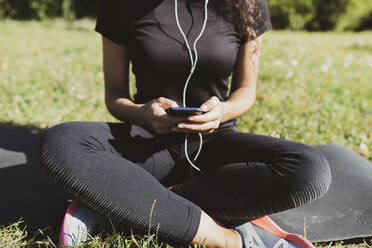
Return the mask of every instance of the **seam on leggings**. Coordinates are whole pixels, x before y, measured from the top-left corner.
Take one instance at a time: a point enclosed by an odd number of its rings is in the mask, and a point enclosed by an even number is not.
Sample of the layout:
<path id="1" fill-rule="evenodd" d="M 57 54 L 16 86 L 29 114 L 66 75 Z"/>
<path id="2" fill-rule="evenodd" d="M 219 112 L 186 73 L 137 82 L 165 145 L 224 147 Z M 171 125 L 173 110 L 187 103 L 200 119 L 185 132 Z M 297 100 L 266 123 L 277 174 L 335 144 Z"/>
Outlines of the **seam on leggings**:
<path id="1" fill-rule="evenodd" d="M 328 190 L 328 185 L 326 182 L 330 180 L 324 175 L 321 175 L 319 179 L 314 180 L 313 183 L 306 186 L 302 189 L 290 193 L 288 197 L 284 199 L 272 199 L 264 201 L 253 203 L 243 209 L 225 210 L 206 210 L 207 213 L 216 218 L 223 220 L 234 220 L 251 219 L 266 215 L 284 211 L 290 209 L 301 206 L 305 204 L 309 203 L 317 199 L 322 195 Z"/>
<path id="2" fill-rule="evenodd" d="M 53 155 L 48 149 L 47 145 L 44 143 L 39 150 L 37 154 L 39 167 L 44 175 L 48 176 L 50 180 L 75 196 L 93 209 L 102 214 L 109 217 L 114 221 L 121 223 L 128 224 L 132 227 L 142 230 L 144 226 L 148 226 L 148 218 L 133 215 L 129 210 L 124 209 L 95 190 L 91 189 L 86 185 L 73 176 L 68 174 L 64 168 L 59 163 L 53 159 Z M 191 233 L 186 233 L 186 235 L 182 235 L 162 226 L 158 228 L 157 223 L 151 223 L 151 231 L 155 233 L 157 231 L 165 237 L 181 243 L 189 244 L 193 237 L 190 237 Z"/>
<path id="3" fill-rule="evenodd" d="M 201 208 L 198 207 L 198 209 L 191 209 L 191 213 L 189 214 L 193 215 L 191 218 L 191 223 L 188 230 L 187 231 L 185 237 L 188 237 L 186 244 L 190 244 L 196 235 L 200 224 L 201 216 Z"/>

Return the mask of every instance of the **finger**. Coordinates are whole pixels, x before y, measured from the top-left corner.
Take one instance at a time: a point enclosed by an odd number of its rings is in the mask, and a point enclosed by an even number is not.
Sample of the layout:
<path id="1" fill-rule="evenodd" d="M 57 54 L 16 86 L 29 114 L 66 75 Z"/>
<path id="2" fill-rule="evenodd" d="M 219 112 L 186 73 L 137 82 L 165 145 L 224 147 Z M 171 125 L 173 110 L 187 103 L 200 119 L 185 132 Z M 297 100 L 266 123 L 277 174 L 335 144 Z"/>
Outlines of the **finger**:
<path id="1" fill-rule="evenodd" d="M 161 104 L 165 109 L 171 107 L 177 107 L 180 105 L 176 104 L 178 103 L 170 99 L 163 97 L 159 97 L 157 100 L 157 102 Z"/>
<path id="2" fill-rule="evenodd" d="M 182 122 L 184 122 L 188 120 L 188 117 L 186 116 L 181 116 L 177 117 L 175 116 L 171 116 L 167 114 L 165 114 L 161 116 L 161 118 L 162 122 L 167 123 L 172 126 L 177 125 Z"/>
<path id="3" fill-rule="evenodd" d="M 217 111 L 213 111 L 213 110 L 204 114 L 200 115 L 189 116 L 187 119 L 189 121 L 195 123 L 203 123 L 207 122 L 216 121 L 219 117 L 219 113 Z"/>
<path id="4" fill-rule="evenodd" d="M 171 100 L 163 98 L 164 99 L 160 98 L 154 101 L 153 108 L 153 112 L 155 116 L 156 120 L 167 123 L 179 123 L 179 122 L 187 120 L 187 117 L 185 116 L 170 116 L 166 111 L 169 105 L 166 104 L 177 104 L 177 103 Z"/>
<path id="5" fill-rule="evenodd" d="M 177 127 L 172 129 L 173 132 L 186 133 L 198 133 L 211 132 L 209 131 L 213 129 L 210 129 L 206 130 L 202 129 L 194 129 L 178 128 Z"/>
<path id="6" fill-rule="evenodd" d="M 201 108 L 203 112 L 207 112 L 211 110 L 215 107 L 220 103 L 220 101 L 216 96 L 212 96 L 211 98 L 204 103 L 202 104 L 200 108 Z"/>
<path id="7" fill-rule="evenodd" d="M 200 131 L 196 130 L 190 130 L 182 128 L 174 127 L 172 127 L 172 132 L 187 133 L 196 133 L 203 132 L 199 130 Z"/>
<path id="8" fill-rule="evenodd" d="M 162 134 L 167 134 L 171 132 L 172 132 L 172 128 L 170 127 L 162 127 L 164 128 L 159 128 L 155 130 L 157 132 L 155 133 Z"/>
<path id="9" fill-rule="evenodd" d="M 181 123 L 177 125 L 177 131 L 182 132 L 199 132 L 210 131 L 210 130 L 218 128 L 217 123 L 218 122 L 206 122 L 208 123 L 201 124 L 185 123 Z M 176 130 L 175 128 L 174 130 Z"/>

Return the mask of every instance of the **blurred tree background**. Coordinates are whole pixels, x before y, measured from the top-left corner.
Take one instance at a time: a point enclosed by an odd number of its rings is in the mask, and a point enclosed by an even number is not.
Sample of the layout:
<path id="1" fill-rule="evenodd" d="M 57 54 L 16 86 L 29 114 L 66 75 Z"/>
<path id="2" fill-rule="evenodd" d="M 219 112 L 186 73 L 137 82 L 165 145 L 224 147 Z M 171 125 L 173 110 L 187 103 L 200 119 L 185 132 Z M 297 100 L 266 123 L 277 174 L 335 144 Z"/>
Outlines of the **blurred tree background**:
<path id="1" fill-rule="evenodd" d="M 321 0 L 267 0 L 274 29 L 306 30 L 311 31 L 346 30 L 360 31 L 361 30 L 372 29 L 372 4 L 371 0 L 329 0 L 325 1 Z M 77 18 L 88 17 L 95 17 L 99 10 L 100 0 L 0 0 L 0 19 L 8 18 L 15 19 L 37 19 L 41 20 L 56 17 L 62 17 L 71 22 Z"/>
<path id="2" fill-rule="evenodd" d="M 64 16 L 68 21 L 72 21 L 76 18 L 89 17 L 95 17 L 98 13 L 100 2 L 102 0 L 0 0 L 0 19 L 8 18 L 13 19 L 19 19 L 23 20 L 28 19 L 36 19 L 41 20 L 49 18 L 58 17 Z"/>

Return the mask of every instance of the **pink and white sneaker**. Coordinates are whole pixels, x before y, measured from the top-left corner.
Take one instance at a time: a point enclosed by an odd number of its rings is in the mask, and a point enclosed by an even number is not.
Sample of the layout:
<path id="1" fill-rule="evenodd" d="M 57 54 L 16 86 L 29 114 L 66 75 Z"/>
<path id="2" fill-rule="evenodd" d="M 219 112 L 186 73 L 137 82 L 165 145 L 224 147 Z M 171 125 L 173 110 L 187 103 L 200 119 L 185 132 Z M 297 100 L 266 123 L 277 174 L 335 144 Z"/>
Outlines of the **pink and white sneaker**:
<path id="1" fill-rule="evenodd" d="M 314 248 L 314 246 L 311 242 L 304 238 L 299 235 L 295 234 L 289 233 L 283 230 L 273 221 L 267 216 L 266 216 L 244 222 L 240 221 L 230 221 L 227 226 L 237 231 L 241 235 L 243 244 L 243 248 Z"/>
<path id="2" fill-rule="evenodd" d="M 59 244 L 61 247 L 78 246 L 92 237 L 93 233 L 103 231 L 105 227 L 111 227 L 109 219 L 96 212 L 90 208 L 86 206 L 79 200 L 73 200 L 69 206 L 64 217 L 61 227 L 61 231 L 59 237 Z"/>

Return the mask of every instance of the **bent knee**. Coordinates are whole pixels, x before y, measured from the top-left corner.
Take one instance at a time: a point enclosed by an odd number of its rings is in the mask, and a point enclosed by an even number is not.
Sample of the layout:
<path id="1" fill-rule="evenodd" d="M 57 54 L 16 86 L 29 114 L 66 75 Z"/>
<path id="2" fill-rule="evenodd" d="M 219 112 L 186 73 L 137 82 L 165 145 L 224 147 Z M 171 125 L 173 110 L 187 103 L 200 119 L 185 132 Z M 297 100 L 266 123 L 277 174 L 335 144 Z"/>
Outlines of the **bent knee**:
<path id="1" fill-rule="evenodd" d="M 309 192 L 309 201 L 312 201 L 320 197 L 325 194 L 328 190 L 331 182 L 331 173 L 330 168 L 328 162 L 323 154 L 318 150 L 314 147 L 302 144 L 303 145 L 299 145 L 299 150 L 295 153 L 297 153 L 297 166 L 296 179 L 295 179 L 297 186 L 303 190 Z"/>
<path id="2" fill-rule="evenodd" d="M 54 126 L 48 129 L 44 135 L 42 143 L 43 142 L 47 142 L 53 144 L 59 144 L 63 143 L 72 139 L 73 140 L 78 138 L 84 134 L 86 129 L 82 123 L 84 122 L 64 122 L 66 123 L 61 123 Z"/>
<path id="3" fill-rule="evenodd" d="M 37 157 L 37 161 L 39 166 L 43 173 L 49 176 L 55 170 L 57 166 L 60 166 L 61 162 L 69 159 L 69 155 L 76 149 L 75 145 L 82 141 L 84 137 L 82 130 L 81 123 L 77 122 L 67 122 L 65 123 L 58 124 L 48 129 L 42 137 L 40 141 L 39 146 L 36 153 Z M 68 163 L 61 163 L 63 164 L 69 164 Z"/>

